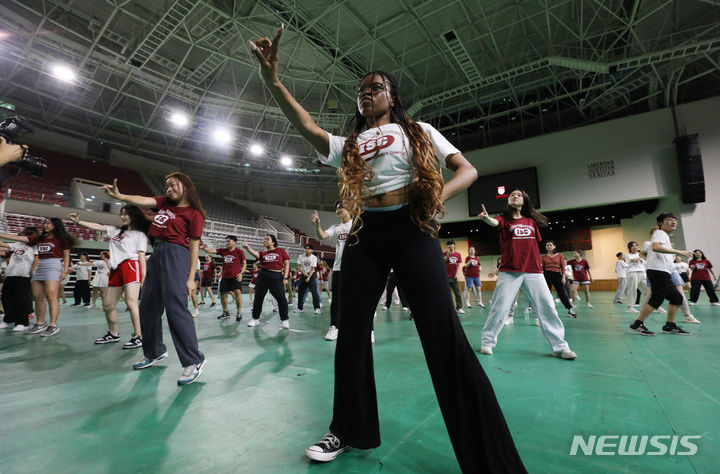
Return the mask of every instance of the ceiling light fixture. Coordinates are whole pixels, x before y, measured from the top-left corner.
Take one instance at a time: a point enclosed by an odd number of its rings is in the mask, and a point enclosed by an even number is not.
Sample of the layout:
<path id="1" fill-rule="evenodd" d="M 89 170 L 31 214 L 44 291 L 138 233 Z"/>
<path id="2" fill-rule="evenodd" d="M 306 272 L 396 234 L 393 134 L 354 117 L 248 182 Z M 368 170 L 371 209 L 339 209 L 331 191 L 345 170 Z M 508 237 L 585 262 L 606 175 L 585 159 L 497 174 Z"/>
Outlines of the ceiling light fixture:
<path id="1" fill-rule="evenodd" d="M 249 149 L 250 153 L 256 156 L 262 155 L 264 152 L 264 147 L 258 144 L 252 144 Z"/>
<path id="2" fill-rule="evenodd" d="M 292 160 L 289 156 L 285 155 L 284 155 L 280 157 L 280 163 L 284 166 L 291 166 L 292 164 Z"/>
<path id="3" fill-rule="evenodd" d="M 179 127 L 184 127 L 188 125 L 189 123 L 189 117 L 185 114 L 181 112 L 173 112 L 170 116 L 170 121 L 175 125 Z"/>
<path id="4" fill-rule="evenodd" d="M 232 135 L 229 130 L 223 128 L 219 128 L 214 131 L 213 136 L 217 143 L 223 145 L 227 145 L 231 143 L 233 139 Z"/>
<path id="5" fill-rule="evenodd" d="M 74 70 L 68 66 L 59 64 L 52 67 L 52 75 L 61 80 L 65 82 L 72 82 L 76 80 L 77 76 Z"/>

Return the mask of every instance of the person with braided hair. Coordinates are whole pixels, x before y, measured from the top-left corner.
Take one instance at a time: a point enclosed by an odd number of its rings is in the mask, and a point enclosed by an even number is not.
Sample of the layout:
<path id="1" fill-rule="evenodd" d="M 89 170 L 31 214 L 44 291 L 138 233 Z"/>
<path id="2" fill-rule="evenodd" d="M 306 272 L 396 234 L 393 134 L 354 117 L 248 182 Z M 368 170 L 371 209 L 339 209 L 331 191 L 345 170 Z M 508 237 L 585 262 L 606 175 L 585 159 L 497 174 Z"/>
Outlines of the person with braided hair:
<path id="1" fill-rule="evenodd" d="M 267 36 L 249 45 L 259 64 L 261 78 L 280 108 L 294 127 L 315 149 L 323 163 L 337 168 L 341 186 L 340 197 L 354 222 L 343 253 L 340 281 L 340 310 L 342 322 L 335 353 L 334 399 L 333 416 L 329 432 L 319 441 L 306 450 L 306 456 L 315 461 L 331 461 L 350 448 L 369 449 L 380 446 L 380 433 L 370 337 L 375 309 L 391 267 L 407 297 L 422 344 L 436 394 L 460 468 L 465 472 L 526 472 L 490 383 L 464 333 L 447 287 L 447 274 L 441 248 L 437 238 L 437 218 L 444 214 L 443 202 L 467 188 L 477 177 L 477 171 L 450 142 L 429 124 L 416 122 L 407 115 L 399 94 L 397 79 L 384 71 L 373 71 L 364 76 L 356 90 L 357 111 L 348 137 L 335 136 L 320 128 L 280 81 L 278 74 L 278 45 L 285 27 L 280 27 L 272 42 Z M 444 183 L 440 168 L 447 168 L 453 175 Z"/>

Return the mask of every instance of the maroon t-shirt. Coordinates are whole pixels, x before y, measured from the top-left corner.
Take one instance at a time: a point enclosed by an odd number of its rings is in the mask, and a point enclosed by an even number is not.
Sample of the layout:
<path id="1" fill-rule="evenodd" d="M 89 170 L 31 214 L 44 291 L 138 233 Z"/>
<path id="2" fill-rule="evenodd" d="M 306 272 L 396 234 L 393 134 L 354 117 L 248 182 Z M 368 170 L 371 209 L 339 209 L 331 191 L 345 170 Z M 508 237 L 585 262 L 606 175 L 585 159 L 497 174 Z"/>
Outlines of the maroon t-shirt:
<path id="1" fill-rule="evenodd" d="M 151 224 L 148 235 L 151 239 L 158 238 L 183 246 L 187 248 L 191 238 L 201 238 L 204 225 L 204 219 L 201 213 L 197 209 L 190 207 L 180 207 L 173 205 L 169 199 L 164 197 L 155 197 L 156 203 L 155 207 L 158 211 Z"/>
<path id="2" fill-rule="evenodd" d="M 215 278 L 214 277 L 214 273 L 216 265 L 213 261 L 209 261 L 211 262 L 204 262 L 202 266 L 202 278 L 207 280 Z"/>
<path id="3" fill-rule="evenodd" d="M 71 243 L 67 240 L 56 237 L 51 237 L 47 236 L 43 237 L 35 236 L 28 236 L 28 246 L 35 246 L 39 259 L 54 258 L 63 258 L 63 249 L 71 249 Z"/>
<path id="4" fill-rule="evenodd" d="M 480 278 L 480 264 L 478 256 L 467 256 L 464 263 L 472 262 L 471 264 L 464 268 L 466 277 L 475 278 Z"/>
<path id="5" fill-rule="evenodd" d="M 289 257 L 285 250 L 281 248 L 275 248 L 275 249 L 264 251 L 259 252 L 261 263 L 262 261 L 262 268 L 269 270 L 283 270 L 284 266 L 284 262 L 289 259 Z"/>
<path id="6" fill-rule="evenodd" d="M 462 256 L 457 252 L 450 253 L 446 252 L 445 251 L 444 255 L 446 259 L 446 266 L 448 278 L 452 278 L 456 276 L 458 267 L 462 262 Z"/>
<path id="7" fill-rule="evenodd" d="M 226 248 L 224 249 L 217 249 L 217 253 L 223 257 L 222 272 L 222 278 L 236 278 L 241 272 L 245 257 L 244 252 L 240 249 L 236 247 L 232 251 Z"/>
<path id="8" fill-rule="evenodd" d="M 546 255 L 548 254 L 543 255 L 541 260 L 543 269 L 545 271 L 554 272 L 564 274 L 566 263 L 564 256 L 560 253 L 556 253 L 556 254 L 552 256 Z"/>
<path id="9" fill-rule="evenodd" d="M 251 278 L 250 283 L 254 284 L 256 283 L 257 275 L 259 274 L 259 270 L 251 270 L 250 272 Z"/>
<path id="10" fill-rule="evenodd" d="M 693 281 L 707 280 L 711 280 L 709 269 L 714 267 L 709 260 L 705 259 L 701 260 L 696 260 L 694 259 L 689 261 L 689 266 L 692 270 L 691 279 Z"/>
<path id="11" fill-rule="evenodd" d="M 531 273 L 542 273 L 539 249 L 537 243 L 541 238 L 536 222 L 532 218 L 524 217 L 508 221 L 502 216 L 496 216 L 498 223 L 497 229 L 499 236 L 501 252 L 501 263 L 499 271 Z"/>
<path id="12" fill-rule="evenodd" d="M 580 282 L 589 281 L 589 276 L 587 272 L 589 269 L 589 264 L 584 258 L 579 261 L 573 258 L 567 262 L 572 267 L 573 275 L 573 281 Z"/>

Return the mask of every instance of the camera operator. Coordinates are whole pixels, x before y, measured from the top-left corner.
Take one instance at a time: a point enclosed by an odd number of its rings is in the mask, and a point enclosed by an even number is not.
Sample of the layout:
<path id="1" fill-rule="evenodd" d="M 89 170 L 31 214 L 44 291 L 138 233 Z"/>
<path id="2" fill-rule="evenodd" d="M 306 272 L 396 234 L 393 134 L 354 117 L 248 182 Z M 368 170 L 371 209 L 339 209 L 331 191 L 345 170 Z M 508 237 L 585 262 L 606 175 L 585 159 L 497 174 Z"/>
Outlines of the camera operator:
<path id="1" fill-rule="evenodd" d="M 0 137 L 0 166 L 13 162 L 17 162 L 21 161 L 24 152 L 28 147 L 21 145 L 8 144 L 4 138 Z"/>

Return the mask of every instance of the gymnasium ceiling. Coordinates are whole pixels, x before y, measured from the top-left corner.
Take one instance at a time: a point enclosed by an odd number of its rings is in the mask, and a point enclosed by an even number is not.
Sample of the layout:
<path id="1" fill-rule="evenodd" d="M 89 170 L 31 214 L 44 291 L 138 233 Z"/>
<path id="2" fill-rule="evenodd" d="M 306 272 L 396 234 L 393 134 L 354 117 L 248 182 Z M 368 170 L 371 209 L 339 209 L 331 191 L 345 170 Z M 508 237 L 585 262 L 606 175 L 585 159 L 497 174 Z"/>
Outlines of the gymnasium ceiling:
<path id="1" fill-rule="evenodd" d="M 414 118 L 431 123 L 466 151 L 651 110 L 720 94 L 720 0 L 481 0 L 404 0 L 352 2 L 344 0 L 1 0 L 0 11 L 0 102 L 15 104 L 17 112 L 44 128 L 90 141 L 90 154 L 101 159 L 113 147 L 180 167 L 195 176 L 246 182 L 336 188 L 335 170 L 317 164 L 314 154 L 280 113 L 260 81 L 247 44 L 250 39 L 273 35 L 281 22 L 287 26 L 281 45 L 281 80 L 323 128 L 341 134 L 356 109 L 353 89 L 365 71 L 383 69 L 399 78 L 403 100 Z M 214 145 L 208 135 L 217 125 L 231 126 L 235 137 L 230 151 Z M 75 83 L 63 83 L 50 75 L 50 68 L 60 61 L 80 71 Z M 176 109 L 191 115 L 191 126 L 179 130 L 167 120 Z M 248 152 L 250 143 L 262 143 L 267 151 L 259 157 Z M 293 170 L 289 171 L 278 160 L 284 153 L 294 158 Z"/>

